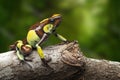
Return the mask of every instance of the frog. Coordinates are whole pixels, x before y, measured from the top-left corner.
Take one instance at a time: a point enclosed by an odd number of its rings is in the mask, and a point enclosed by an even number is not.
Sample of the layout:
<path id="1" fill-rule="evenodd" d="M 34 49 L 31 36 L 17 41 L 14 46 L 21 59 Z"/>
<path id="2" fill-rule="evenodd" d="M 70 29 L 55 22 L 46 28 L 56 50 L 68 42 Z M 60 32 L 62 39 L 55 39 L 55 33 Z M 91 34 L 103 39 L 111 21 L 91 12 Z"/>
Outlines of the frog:
<path id="1" fill-rule="evenodd" d="M 10 45 L 10 50 L 15 50 L 16 52 L 16 54 L 20 61 L 27 61 L 26 56 L 29 56 L 33 50 L 34 49 L 36 49 L 37 53 L 39 54 L 40 58 L 42 61 L 42 62 L 46 63 L 46 61 L 44 53 L 41 47 L 41 44 L 45 42 L 49 37 L 49 36 L 53 34 L 55 37 L 60 39 L 61 41 L 66 42 L 68 41 L 66 38 L 56 32 L 57 27 L 58 27 L 61 22 L 62 18 L 61 14 L 53 14 L 52 16 L 42 20 L 42 21 L 36 23 L 29 28 L 26 38 L 22 40 L 17 40 L 14 44 Z"/>

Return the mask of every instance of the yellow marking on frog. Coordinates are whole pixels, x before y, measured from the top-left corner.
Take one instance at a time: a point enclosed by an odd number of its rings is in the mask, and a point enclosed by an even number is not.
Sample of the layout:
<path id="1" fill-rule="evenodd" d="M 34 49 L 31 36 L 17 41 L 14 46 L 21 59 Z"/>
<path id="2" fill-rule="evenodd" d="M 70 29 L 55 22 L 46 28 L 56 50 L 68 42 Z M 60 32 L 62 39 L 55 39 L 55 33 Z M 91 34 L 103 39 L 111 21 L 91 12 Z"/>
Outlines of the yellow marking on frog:
<path id="1" fill-rule="evenodd" d="M 18 41 L 17 46 L 21 51 L 21 46 L 23 45 L 23 41 L 19 40 L 18 39 L 17 43 Z"/>
<path id="2" fill-rule="evenodd" d="M 36 45 L 37 51 L 41 59 L 43 59 L 45 57 L 43 51 L 39 45 L 38 44 Z"/>
<path id="3" fill-rule="evenodd" d="M 24 56 L 21 54 L 20 53 L 18 49 L 16 53 L 19 59 L 24 61 Z"/>
<path id="4" fill-rule="evenodd" d="M 35 47 L 35 45 L 39 42 L 40 38 L 36 33 L 35 30 L 30 30 L 27 35 L 27 41 L 31 46 Z"/>
<path id="5" fill-rule="evenodd" d="M 48 18 L 45 19 L 40 22 L 41 23 L 42 23 L 48 20 Z"/>
<path id="6" fill-rule="evenodd" d="M 54 14 L 52 17 L 60 16 L 60 14 Z"/>
<path id="7" fill-rule="evenodd" d="M 22 40 L 18 40 L 17 43 L 16 53 L 18 57 L 20 60 L 24 60 L 24 56 L 20 53 L 21 49 L 22 44 L 23 46 L 23 41 Z M 18 48 L 18 49 L 17 50 L 17 48 Z M 19 52 L 19 50 L 20 50 L 20 51 Z"/>
<path id="8" fill-rule="evenodd" d="M 51 33 L 51 31 L 53 28 L 53 24 L 48 24 L 43 27 L 44 32 L 49 33 Z"/>
<path id="9" fill-rule="evenodd" d="M 31 45 L 27 45 L 29 44 L 25 45 L 26 46 L 30 48 L 32 48 Z"/>
<path id="10" fill-rule="evenodd" d="M 67 39 L 62 36 L 63 35 L 57 34 L 58 38 L 62 40 L 63 41 L 67 41 Z"/>

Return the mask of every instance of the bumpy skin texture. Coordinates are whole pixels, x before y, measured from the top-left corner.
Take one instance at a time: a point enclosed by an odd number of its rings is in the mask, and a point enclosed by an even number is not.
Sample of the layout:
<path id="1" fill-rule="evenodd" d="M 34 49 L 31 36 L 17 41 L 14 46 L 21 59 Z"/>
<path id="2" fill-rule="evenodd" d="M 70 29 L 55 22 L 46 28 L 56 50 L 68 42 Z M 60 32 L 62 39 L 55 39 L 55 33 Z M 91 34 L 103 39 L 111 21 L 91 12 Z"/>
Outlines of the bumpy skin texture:
<path id="1" fill-rule="evenodd" d="M 65 42 L 67 41 L 64 37 L 59 34 L 56 33 L 56 29 L 59 24 L 60 24 L 61 20 L 61 15 L 59 14 L 54 14 L 54 15 L 41 21 L 42 22 L 39 22 L 30 27 L 29 31 L 28 31 L 26 39 L 22 40 L 20 40 L 16 41 L 13 45 L 10 45 L 10 49 L 12 50 L 16 50 L 17 55 L 20 60 L 24 60 L 24 56 L 26 56 L 30 54 L 33 48 L 36 48 L 38 53 L 42 60 L 43 58 L 44 60 L 44 54 L 40 46 L 41 44 L 42 43 L 48 38 L 50 34 L 53 34 L 60 39 Z"/>

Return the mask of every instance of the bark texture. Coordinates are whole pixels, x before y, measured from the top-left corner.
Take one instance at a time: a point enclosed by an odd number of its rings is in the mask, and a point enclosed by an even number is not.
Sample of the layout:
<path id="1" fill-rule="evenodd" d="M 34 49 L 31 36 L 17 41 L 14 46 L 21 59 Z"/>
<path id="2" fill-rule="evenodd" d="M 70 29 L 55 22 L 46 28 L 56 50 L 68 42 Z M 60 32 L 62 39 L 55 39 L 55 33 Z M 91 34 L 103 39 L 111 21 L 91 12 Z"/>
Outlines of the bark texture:
<path id="1" fill-rule="evenodd" d="M 32 60 L 32 62 L 26 61 L 28 62 L 21 63 L 18 59 L 15 52 L 14 51 L 10 51 L 3 53 L 0 54 L 0 80 L 120 80 L 120 64 L 119 62 L 115 62 L 104 60 L 100 60 L 88 58 L 84 56 L 83 55 L 79 48 L 78 42 L 74 41 L 73 42 L 51 46 L 47 47 L 43 50 L 45 54 L 45 59 L 51 59 L 50 63 L 49 61 L 48 64 L 50 66 L 45 66 L 41 60 L 39 56 L 36 51 L 33 51 L 30 56 L 26 57 L 27 58 Z"/>

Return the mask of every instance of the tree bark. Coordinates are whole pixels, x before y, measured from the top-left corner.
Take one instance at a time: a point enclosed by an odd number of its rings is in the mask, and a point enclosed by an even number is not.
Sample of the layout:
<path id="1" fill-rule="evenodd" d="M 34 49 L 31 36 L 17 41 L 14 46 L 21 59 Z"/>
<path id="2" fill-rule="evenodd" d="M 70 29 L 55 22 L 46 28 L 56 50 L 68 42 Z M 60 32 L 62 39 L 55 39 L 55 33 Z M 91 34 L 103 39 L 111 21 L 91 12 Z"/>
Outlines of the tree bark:
<path id="1" fill-rule="evenodd" d="M 0 80 L 120 80 L 120 63 L 118 62 L 109 61 L 105 60 L 99 60 L 85 57 L 82 53 L 77 42 L 75 41 L 72 42 L 63 44 L 61 44 L 55 45 L 44 48 L 43 50 L 45 54 L 45 58 L 46 60 L 50 59 L 52 60 L 48 62 L 48 66 L 45 65 L 41 60 L 38 54 L 37 54 L 36 50 L 31 53 L 32 54 L 25 58 L 30 59 L 33 61 L 20 62 L 20 61 L 16 55 L 15 51 L 10 51 L 3 53 L 0 54 Z"/>

